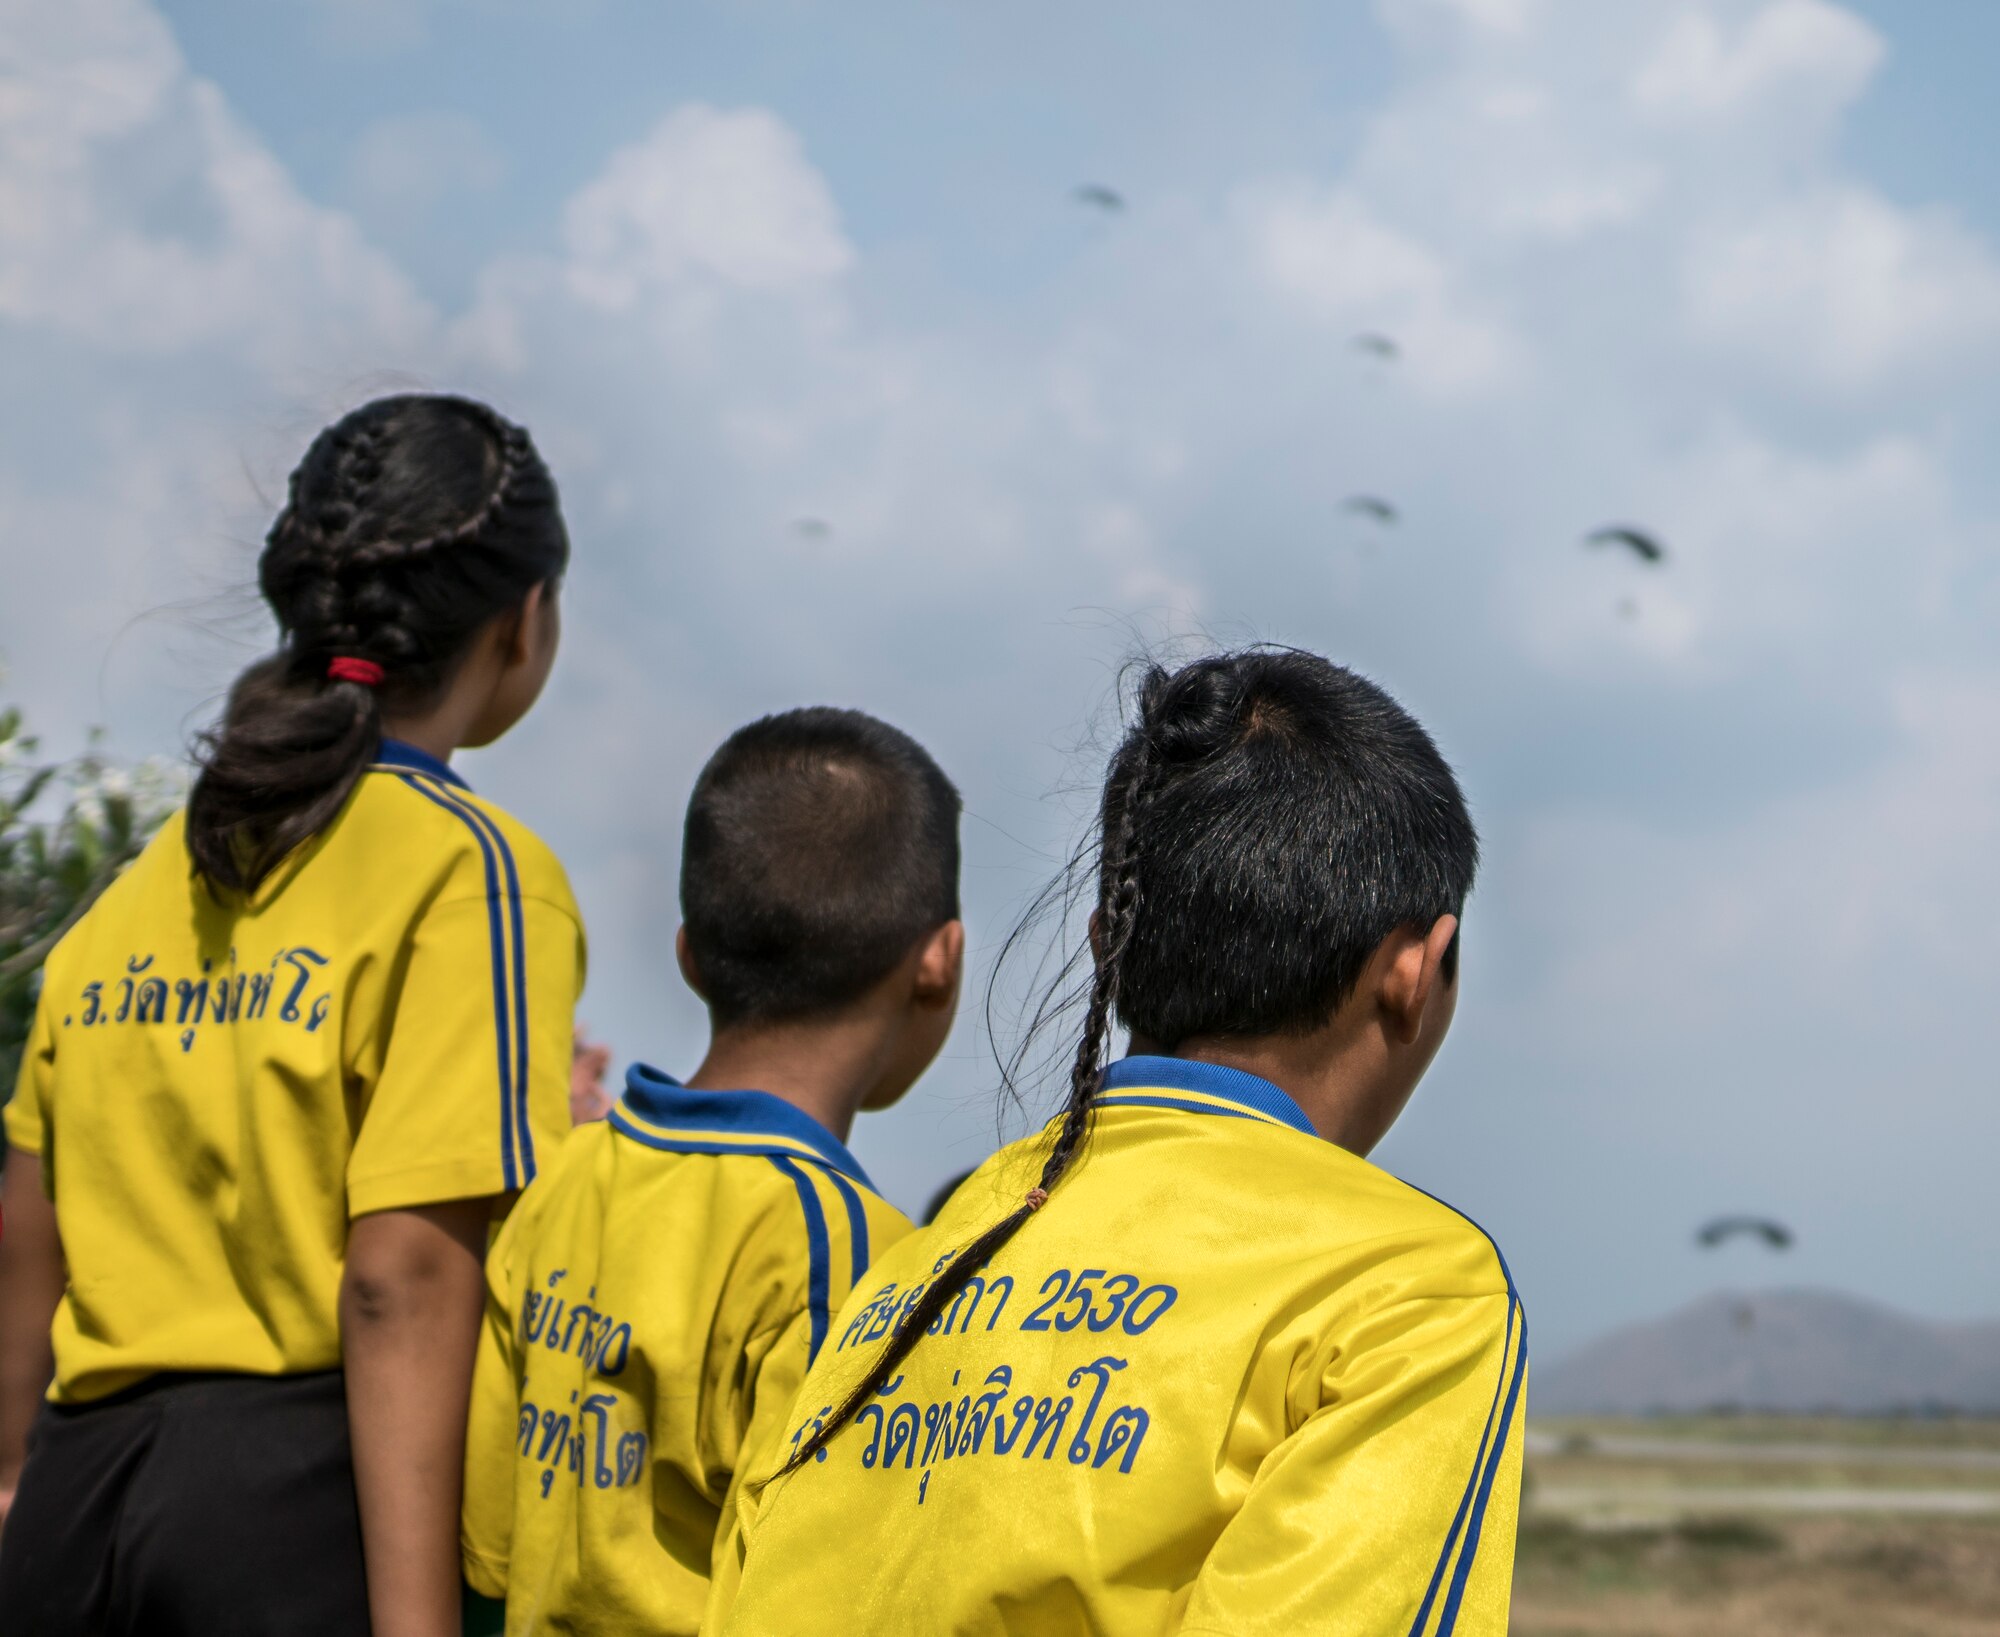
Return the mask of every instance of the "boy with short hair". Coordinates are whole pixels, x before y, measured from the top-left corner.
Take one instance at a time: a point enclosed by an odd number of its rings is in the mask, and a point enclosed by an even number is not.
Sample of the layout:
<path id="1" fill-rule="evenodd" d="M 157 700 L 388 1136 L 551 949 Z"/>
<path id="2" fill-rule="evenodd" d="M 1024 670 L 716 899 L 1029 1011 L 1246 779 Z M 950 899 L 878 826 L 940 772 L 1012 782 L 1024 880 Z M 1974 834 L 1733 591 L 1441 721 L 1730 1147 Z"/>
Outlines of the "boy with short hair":
<path id="1" fill-rule="evenodd" d="M 696 1633 L 744 1452 L 778 1435 L 804 1372 L 826 1338 L 829 1318 L 880 1251 L 910 1231 L 908 1220 L 878 1197 L 844 1143 L 856 1112 L 894 1104 L 934 1059 L 953 1023 L 962 972 L 956 789 L 913 739 L 861 712 L 805 708 L 762 719 L 731 736 L 700 774 L 686 815 L 679 966 L 710 1011 L 710 1048 L 686 1083 L 640 1065 L 606 1121 L 579 1129 L 509 1217 L 488 1258 L 489 1305 L 470 1409 L 462 1538 L 465 1575 L 475 1593 L 506 1602 L 506 1631 Z"/>

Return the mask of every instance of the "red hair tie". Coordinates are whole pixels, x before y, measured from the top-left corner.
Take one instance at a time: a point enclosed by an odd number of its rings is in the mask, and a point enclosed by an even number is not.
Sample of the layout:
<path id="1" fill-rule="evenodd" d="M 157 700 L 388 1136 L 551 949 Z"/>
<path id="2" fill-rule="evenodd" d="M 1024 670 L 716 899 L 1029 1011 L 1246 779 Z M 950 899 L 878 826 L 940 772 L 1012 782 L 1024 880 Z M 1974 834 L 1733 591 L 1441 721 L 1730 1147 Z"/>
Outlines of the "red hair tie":
<path id="1" fill-rule="evenodd" d="M 329 662 L 327 676 L 331 679 L 355 682 L 363 686 L 373 688 L 383 681 L 385 674 L 384 668 L 376 662 L 361 657 L 339 656 Z"/>

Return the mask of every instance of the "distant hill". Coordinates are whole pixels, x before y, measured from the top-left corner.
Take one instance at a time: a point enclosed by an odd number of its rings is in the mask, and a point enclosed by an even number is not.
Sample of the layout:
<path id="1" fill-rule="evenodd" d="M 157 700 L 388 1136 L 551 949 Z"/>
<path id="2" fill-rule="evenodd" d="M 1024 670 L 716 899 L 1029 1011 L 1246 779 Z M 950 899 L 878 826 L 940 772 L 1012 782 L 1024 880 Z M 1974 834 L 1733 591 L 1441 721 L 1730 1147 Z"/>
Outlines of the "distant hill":
<path id="1" fill-rule="evenodd" d="M 1920 1320 L 1877 1304 L 1823 1289 L 1711 1295 L 1656 1321 L 1622 1328 L 1531 1374 L 1530 1401 L 1536 1415 L 1693 1412 L 1726 1407 L 1783 1413 L 1868 1413 L 1945 1411 L 2000 1414 L 2000 1323 L 1949 1325 Z"/>

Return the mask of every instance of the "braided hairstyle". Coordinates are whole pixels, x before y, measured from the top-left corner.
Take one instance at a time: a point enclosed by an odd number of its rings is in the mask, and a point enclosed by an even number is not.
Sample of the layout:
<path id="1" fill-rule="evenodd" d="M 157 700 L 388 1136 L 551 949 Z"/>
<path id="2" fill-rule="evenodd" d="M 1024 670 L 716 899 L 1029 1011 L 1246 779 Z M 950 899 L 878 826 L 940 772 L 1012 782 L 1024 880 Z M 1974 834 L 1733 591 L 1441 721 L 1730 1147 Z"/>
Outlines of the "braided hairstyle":
<path id="1" fill-rule="evenodd" d="M 811 1460 L 886 1381 L 972 1276 L 997 1253 L 1082 1161 L 1115 1021 L 1157 1050 L 1171 1051 L 1184 1041 L 1310 1032 L 1329 1022 L 1386 936 L 1461 911 L 1477 866 L 1477 836 L 1453 773 L 1421 726 L 1375 684 L 1310 652 L 1262 647 L 1203 658 L 1172 672 L 1149 665 L 1138 682 L 1133 719 L 1108 767 L 1095 843 L 1076 862 L 1095 873 L 1089 978 L 1063 1112 L 1052 1128 L 1039 1180 L 1020 1206 L 972 1240 L 931 1277 L 863 1381 L 801 1442 L 785 1471 Z M 1053 996 L 1036 1013 L 1037 1026 L 1068 1009 Z M 1455 976 L 1455 942 L 1443 975 Z"/>
<path id="2" fill-rule="evenodd" d="M 215 888 L 251 893 L 285 857 L 332 822 L 379 747 L 383 709 L 418 710 L 436 698 L 482 626 L 563 574 L 569 550 L 553 481 L 527 433 L 483 404 L 455 396 L 403 395 L 371 401 L 320 433 L 290 478 L 288 503 L 269 533 L 259 564 L 259 586 L 280 627 L 277 651 L 247 668 L 232 688 L 220 725 L 198 741 L 199 772 L 188 803 L 185 833 L 196 868 Z M 370 661 L 383 675 L 375 686 L 328 674 L 335 659 Z"/>

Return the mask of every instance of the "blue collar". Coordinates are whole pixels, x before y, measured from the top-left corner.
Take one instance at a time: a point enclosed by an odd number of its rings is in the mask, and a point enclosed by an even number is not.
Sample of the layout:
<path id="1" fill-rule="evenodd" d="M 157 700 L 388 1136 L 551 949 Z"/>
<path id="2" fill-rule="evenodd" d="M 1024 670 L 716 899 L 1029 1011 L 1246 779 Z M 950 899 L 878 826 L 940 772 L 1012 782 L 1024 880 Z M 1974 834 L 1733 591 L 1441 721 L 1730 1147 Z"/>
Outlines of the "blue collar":
<path id="1" fill-rule="evenodd" d="M 1140 1055 L 1127 1057 L 1109 1066 L 1104 1073 L 1100 1095 L 1106 1103 L 1129 1100 L 1112 1094 L 1123 1091 L 1160 1090 L 1189 1092 L 1248 1109 L 1306 1134 L 1317 1136 L 1315 1129 L 1299 1105 L 1278 1086 L 1258 1076 L 1231 1067 L 1175 1057 Z M 1189 1102 L 1170 1105 L 1198 1112 L 1228 1114 L 1230 1109 Z"/>
<path id="2" fill-rule="evenodd" d="M 372 766 L 421 773 L 462 789 L 470 789 L 469 785 L 448 764 L 420 748 L 406 742 L 385 736 L 381 739 Z"/>
<path id="3" fill-rule="evenodd" d="M 667 1138 L 674 1147 L 699 1152 L 750 1152 L 819 1160 L 874 1190 L 874 1185 L 847 1147 L 814 1117 L 780 1097 L 758 1090 L 691 1090 L 667 1074 L 642 1063 L 628 1069 L 625 1092 L 611 1118 L 618 1129 L 641 1140 Z"/>

